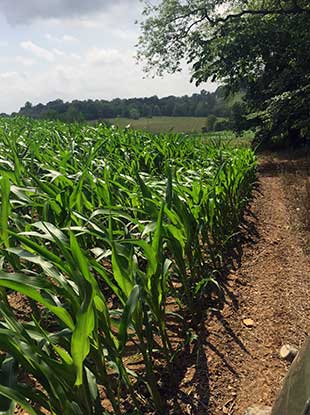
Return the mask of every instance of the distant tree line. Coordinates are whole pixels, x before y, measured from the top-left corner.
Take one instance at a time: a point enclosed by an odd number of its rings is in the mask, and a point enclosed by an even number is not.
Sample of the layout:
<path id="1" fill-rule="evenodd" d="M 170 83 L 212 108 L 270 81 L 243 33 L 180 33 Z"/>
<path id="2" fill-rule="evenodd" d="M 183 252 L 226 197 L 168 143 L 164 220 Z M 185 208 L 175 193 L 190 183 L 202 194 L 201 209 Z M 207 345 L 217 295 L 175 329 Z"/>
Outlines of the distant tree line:
<path id="1" fill-rule="evenodd" d="M 177 117 L 182 116 L 207 117 L 211 116 L 228 118 L 232 112 L 223 87 L 219 87 L 215 92 L 208 92 L 203 90 L 199 93 L 195 93 L 191 96 L 186 95 L 181 97 L 169 96 L 162 98 L 156 97 L 123 99 L 117 98 L 110 101 L 104 100 L 75 100 L 71 102 L 65 102 L 61 99 L 57 99 L 46 104 L 32 105 L 29 101 L 21 108 L 18 114 L 38 119 L 43 119 L 60 120 L 68 122 L 81 121 L 91 121 L 105 119 L 111 119 L 119 117 L 125 118 L 138 119 L 142 117 L 169 116 Z"/>

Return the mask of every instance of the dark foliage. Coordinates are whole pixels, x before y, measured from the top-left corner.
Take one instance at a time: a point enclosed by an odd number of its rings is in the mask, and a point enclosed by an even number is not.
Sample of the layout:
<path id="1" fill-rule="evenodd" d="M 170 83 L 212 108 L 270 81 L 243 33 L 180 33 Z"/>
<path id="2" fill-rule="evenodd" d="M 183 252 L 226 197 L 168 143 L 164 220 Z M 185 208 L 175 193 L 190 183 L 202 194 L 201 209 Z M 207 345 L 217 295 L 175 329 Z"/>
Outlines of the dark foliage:
<path id="1" fill-rule="evenodd" d="M 29 101 L 19 110 L 19 115 L 27 116 L 38 119 L 56 119 L 69 122 L 78 121 L 91 121 L 103 119 L 112 119 L 118 117 L 137 119 L 141 117 L 166 116 L 186 116 L 207 117 L 211 114 L 217 117 L 228 117 L 230 112 L 229 106 L 225 97 L 225 92 L 224 88 L 218 88 L 215 92 L 211 93 L 203 90 L 190 96 L 185 95 L 181 97 L 171 96 L 160 98 L 156 96 L 145 98 L 122 99 L 116 98 L 111 101 L 103 100 L 87 100 L 83 101 L 75 100 L 71 102 L 64 102 L 60 99 L 55 100 L 50 102 L 45 105 L 41 104 L 33 105 Z"/>

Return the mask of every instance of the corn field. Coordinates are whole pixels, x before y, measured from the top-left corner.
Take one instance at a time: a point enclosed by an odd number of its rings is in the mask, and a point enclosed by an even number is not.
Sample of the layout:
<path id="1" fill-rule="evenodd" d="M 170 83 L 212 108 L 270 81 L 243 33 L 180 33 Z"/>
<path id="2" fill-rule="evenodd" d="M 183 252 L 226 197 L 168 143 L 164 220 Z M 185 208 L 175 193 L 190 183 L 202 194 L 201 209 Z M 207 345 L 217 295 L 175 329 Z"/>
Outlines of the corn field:
<path id="1" fill-rule="evenodd" d="M 12 415 L 17 404 L 30 414 L 81 415 L 165 413 L 165 402 L 160 385 L 159 363 L 169 374 L 175 358 L 188 340 L 174 342 L 167 322 L 172 314 L 186 334 L 192 331 L 189 316 L 199 317 L 201 310 L 207 310 L 211 292 L 222 292 L 218 277 L 225 262 L 225 254 L 233 242 L 252 194 L 255 181 L 255 157 L 251 149 L 233 149 L 226 146 L 204 143 L 198 138 L 170 134 L 154 136 L 150 134 L 104 126 L 73 125 L 17 118 L 0 120 L 0 168 L 1 172 L 0 255 L 0 411 Z M 21 319 L 12 303 L 18 295 L 27 310 Z M 173 299 L 175 306 L 173 311 L 169 305 Z"/>

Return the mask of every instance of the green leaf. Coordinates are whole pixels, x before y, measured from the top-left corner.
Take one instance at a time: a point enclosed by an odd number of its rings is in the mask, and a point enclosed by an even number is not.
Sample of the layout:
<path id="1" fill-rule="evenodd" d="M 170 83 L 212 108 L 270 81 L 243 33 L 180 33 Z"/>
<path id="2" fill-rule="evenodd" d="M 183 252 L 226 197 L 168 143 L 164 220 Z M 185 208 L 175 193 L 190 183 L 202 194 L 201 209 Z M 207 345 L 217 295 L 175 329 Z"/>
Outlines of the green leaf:
<path id="1" fill-rule="evenodd" d="M 73 360 L 77 373 L 75 385 L 78 386 L 82 385 L 83 381 L 83 363 L 90 351 L 90 338 L 95 326 L 95 316 L 94 303 L 96 284 L 88 269 L 88 263 L 81 250 L 74 235 L 70 233 L 70 243 L 73 255 L 82 274 L 85 279 L 84 292 L 79 294 L 84 296 L 84 298 L 80 309 L 76 318 L 76 325 L 72 335 L 71 346 L 71 352 Z"/>
<path id="2" fill-rule="evenodd" d="M 0 385 L 12 388 L 16 385 L 18 365 L 14 358 L 10 357 L 4 360 L 1 365 L 0 372 Z M 0 414 L 4 413 L 7 415 L 13 415 L 15 408 L 15 402 L 2 395 L 0 398 Z"/>
<path id="3" fill-rule="evenodd" d="M 74 324 L 69 313 L 64 308 L 53 305 L 50 301 L 42 296 L 37 290 L 39 288 L 43 289 L 50 288 L 48 282 L 42 282 L 40 278 L 26 276 L 22 274 L 9 273 L 5 273 L 0 270 L 0 286 L 2 287 L 9 288 L 27 296 L 28 297 L 42 304 L 53 313 L 61 320 L 71 329 L 74 330 Z"/>
<path id="4" fill-rule="evenodd" d="M 21 393 L 16 390 L 12 388 L 1 385 L 0 386 L 0 395 L 1 395 L 11 400 L 16 402 L 31 415 L 44 415 L 42 412 L 35 410 L 29 404 Z"/>
<path id="5" fill-rule="evenodd" d="M 123 266 L 120 255 L 118 254 L 115 242 L 113 241 L 111 242 L 112 246 L 112 261 L 113 275 L 115 280 L 118 284 L 123 293 L 125 294 L 126 298 L 128 298 L 130 294 L 133 287 L 133 283 L 130 279 L 130 277 L 127 273 L 125 269 L 123 269 Z"/>
<path id="6" fill-rule="evenodd" d="M 90 337 L 94 329 L 95 325 L 95 316 L 92 298 L 91 288 L 89 286 L 88 294 L 87 292 L 80 310 L 76 318 L 76 325 L 72 335 L 71 344 L 71 353 L 73 360 L 74 365 L 76 369 L 76 378 L 75 385 L 79 386 L 83 384 L 83 363 L 85 359 L 88 355 L 90 351 Z"/>
<path id="7" fill-rule="evenodd" d="M 9 246 L 9 241 L 8 224 L 10 212 L 10 182 L 7 176 L 5 175 L 1 178 L 0 182 L 1 192 L 1 202 L 2 200 L 1 207 L 1 239 L 7 249 Z"/>
<path id="8" fill-rule="evenodd" d="M 131 317 L 133 313 L 136 308 L 140 295 L 140 288 L 137 284 L 133 288 L 124 308 L 119 329 L 118 337 L 119 343 L 119 350 L 122 352 L 126 344 L 127 338 L 127 333 L 128 327 L 131 321 Z"/>

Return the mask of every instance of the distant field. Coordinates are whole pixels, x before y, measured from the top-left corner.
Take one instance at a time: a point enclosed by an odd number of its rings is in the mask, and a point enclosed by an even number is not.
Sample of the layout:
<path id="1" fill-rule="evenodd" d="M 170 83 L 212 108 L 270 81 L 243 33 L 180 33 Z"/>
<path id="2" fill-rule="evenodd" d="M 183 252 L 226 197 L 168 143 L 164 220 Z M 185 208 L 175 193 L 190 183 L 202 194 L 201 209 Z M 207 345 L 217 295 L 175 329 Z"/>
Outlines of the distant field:
<path id="1" fill-rule="evenodd" d="M 254 136 L 253 132 L 249 131 L 245 132 L 242 136 L 238 136 L 232 131 L 225 131 L 202 133 L 202 128 L 206 126 L 207 122 L 207 119 L 202 117 L 154 117 L 150 118 L 141 118 L 137 120 L 126 118 L 107 119 L 108 122 L 121 128 L 124 128 L 130 125 L 130 128 L 147 131 L 157 134 L 158 133 L 175 132 L 182 133 L 202 134 L 207 140 L 224 141 L 231 141 L 232 146 L 241 147 L 249 147 Z"/>
<path id="2" fill-rule="evenodd" d="M 207 119 L 203 117 L 154 117 L 150 118 L 141 118 L 137 120 L 130 119 L 126 118 L 121 118 L 109 119 L 108 121 L 112 124 L 116 125 L 123 128 L 129 125 L 133 128 L 148 131 L 155 133 L 173 132 L 196 133 L 201 133 L 203 127 L 207 126 Z"/>
<path id="3" fill-rule="evenodd" d="M 227 131 L 229 130 L 225 131 L 217 132 L 212 132 L 203 134 L 204 139 L 205 137 L 206 142 L 211 140 L 214 141 L 221 141 L 226 142 L 228 141 L 232 147 L 250 147 L 255 134 L 254 133 L 253 131 L 246 131 L 242 134 L 241 135 L 237 135 L 232 131 Z"/>

